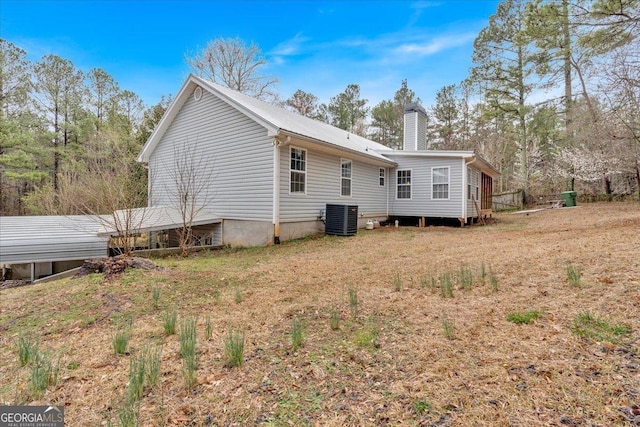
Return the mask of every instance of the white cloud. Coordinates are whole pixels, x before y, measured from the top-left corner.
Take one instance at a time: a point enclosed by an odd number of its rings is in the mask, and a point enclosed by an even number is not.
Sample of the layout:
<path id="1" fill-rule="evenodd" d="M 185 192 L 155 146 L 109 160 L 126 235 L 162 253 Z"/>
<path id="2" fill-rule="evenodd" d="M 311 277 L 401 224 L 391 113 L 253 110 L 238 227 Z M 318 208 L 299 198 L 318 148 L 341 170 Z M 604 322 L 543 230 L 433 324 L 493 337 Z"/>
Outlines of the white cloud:
<path id="1" fill-rule="evenodd" d="M 438 37 L 420 42 L 400 44 L 395 50 L 396 53 L 405 54 L 415 54 L 421 56 L 426 56 L 435 54 L 440 52 L 446 50 L 467 44 L 476 37 L 476 33 L 465 33 Z"/>
<path id="2" fill-rule="evenodd" d="M 273 48 L 269 53 L 270 54 L 276 56 L 291 56 L 296 55 L 302 52 L 304 46 L 310 39 L 299 32 L 293 37 L 280 43 Z"/>

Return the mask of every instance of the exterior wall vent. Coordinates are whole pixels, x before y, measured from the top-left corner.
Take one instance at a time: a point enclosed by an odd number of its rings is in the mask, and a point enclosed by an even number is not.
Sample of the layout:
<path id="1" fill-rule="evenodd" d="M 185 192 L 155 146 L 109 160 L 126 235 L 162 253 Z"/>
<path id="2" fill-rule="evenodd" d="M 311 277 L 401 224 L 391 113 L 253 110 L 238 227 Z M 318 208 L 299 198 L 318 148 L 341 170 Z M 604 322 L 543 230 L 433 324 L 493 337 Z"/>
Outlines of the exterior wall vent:
<path id="1" fill-rule="evenodd" d="M 346 236 L 356 235 L 357 231 L 358 207 L 359 206 L 353 205 L 326 204 L 326 212 L 325 233 L 329 235 Z"/>
<path id="2" fill-rule="evenodd" d="M 195 88 L 193 95 L 195 101 L 199 101 L 202 97 L 203 92 L 202 87 L 199 86 Z"/>

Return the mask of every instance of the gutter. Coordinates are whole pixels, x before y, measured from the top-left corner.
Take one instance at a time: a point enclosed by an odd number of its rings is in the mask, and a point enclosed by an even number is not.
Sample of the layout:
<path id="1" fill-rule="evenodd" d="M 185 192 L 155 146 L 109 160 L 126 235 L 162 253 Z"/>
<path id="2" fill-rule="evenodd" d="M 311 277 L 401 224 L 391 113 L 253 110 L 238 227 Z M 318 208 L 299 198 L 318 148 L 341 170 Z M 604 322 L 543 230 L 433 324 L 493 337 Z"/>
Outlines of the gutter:
<path id="1" fill-rule="evenodd" d="M 273 201 L 272 221 L 274 228 L 273 243 L 277 245 L 280 244 L 280 165 L 280 148 L 288 146 L 291 141 L 291 136 L 286 136 L 283 141 L 276 136 L 273 141 L 274 152 L 273 159 Z"/>
<path id="2" fill-rule="evenodd" d="M 463 172 L 463 213 L 462 217 L 465 218 L 465 222 L 466 222 L 469 198 L 471 194 L 465 197 L 465 193 L 467 189 L 468 183 L 467 184 L 468 177 L 468 173 L 467 168 L 473 163 L 477 161 L 476 155 L 474 154 L 471 159 L 471 160 L 467 162 L 466 159 L 464 164 L 465 168 Z"/>

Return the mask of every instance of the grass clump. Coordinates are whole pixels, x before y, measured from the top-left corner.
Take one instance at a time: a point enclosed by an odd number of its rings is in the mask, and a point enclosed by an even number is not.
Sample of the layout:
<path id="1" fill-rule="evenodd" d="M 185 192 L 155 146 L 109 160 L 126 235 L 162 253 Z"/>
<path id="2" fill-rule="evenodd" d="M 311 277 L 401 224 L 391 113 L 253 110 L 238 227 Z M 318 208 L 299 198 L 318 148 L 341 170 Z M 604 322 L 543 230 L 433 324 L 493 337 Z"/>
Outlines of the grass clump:
<path id="1" fill-rule="evenodd" d="M 133 402 L 141 400 L 143 396 L 146 371 L 146 361 L 143 354 L 136 355 L 130 359 L 129 376 L 128 395 L 129 401 Z"/>
<path id="2" fill-rule="evenodd" d="M 537 311 L 533 310 L 532 311 L 522 312 L 512 312 L 508 314 L 506 319 L 510 322 L 516 324 L 530 324 L 534 320 L 539 318 L 541 314 Z"/>
<path id="3" fill-rule="evenodd" d="M 498 290 L 498 280 L 491 270 L 490 269 L 490 273 L 489 273 L 491 288 L 494 292 Z"/>
<path id="4" fill-rule="evenodd" d="M 17 341 L 18 354 L 19 364 L 21 368 L 25 366 L 32 361 L 35 360 L 38 354 L 38 342 L 35 340 L 22 334 L 20 334 Z"/>
<path id="5" fill-rule="evenodd" d="M 371 325 L 357 331 L 354 336 L 353 341 L 358 347 L 366 348 L 367 347 L 376 347 L 376 339 L 379 334 L 379 329 L 373 325 Z"/>
<path id="6" fill-rule="evenodd" d="M 183 319 L 180 325 L 179 337 L 180 347 L 180 354 L 182 358 L 195 358 L 196 349 L 196 330 L 197 318 L 193 317 L 189 317 Z"/>
<path id="7" fill-rule="evenodd" d="M 197 318 L 193 317 L 189 318 L 186 318 L 181 322 L 179 335 L 180 347 L 180 353 L 183 360 L 183 377 L 186 389 L 192 389 L 195 385 L 197 381 L 197 365 L 196 342 L 196 330 Z"/>
<path id="8" fill-rule="evenodd" d="M 49 355 L 38 351 L 34 356 L 31 367 L 31 376 L 30 380 L 31 393 L 31 397 L 35 399 L 40 399 L 44 394 L 48 386 L 57 384 L 60 362 L 59 358 L 55 366 Z"/>
<path id="9" fill-rule="evenodd" d="M 422 415 L 428 412 L 432 409 L 432 403 L 428 401 L 424 400 L 418 400 L 413 403 L 413 408 L 414 412 L 418 415 Z"/>
<path id="10" fill-rule="evenodd" d="M 568 283 L 572 286 L 579 287 L 581 284 L 581 273 L 580 268 L 570 263 L 570 264 L 567 265 L 566 271 L 567 279 Z"/>
<path id="11" fill-rule="evenodd" d="M 455 326 L 453 321 L 445 317 L 445 318 L 442 319 L 442 324 L 444 335 L 447 339 L 452 340 L 456 339 L 455 338 Z"/>
<path id="12" fill-rule="evenodd" d="M 205 320 L 205 339 L 208 340 L 212 337 L 213 331 L 213 324 L 210 317 L 207 317 Z"/>
<path id="13" fill-rule="evenodd" d="M 428 279 L 427 275 L 421 275 L 418 280 L 419 282 L 420 288 L 423 289 L 427 287 L 429 283 L 429 277 Z"/>
<path id="14" fill-rule="evenodd" d="M 465 265 L 462 265 L 459 270 L 458 278 L 459 282 L 461 288 L 465 290 L 470 290 L 473 286 L 473 274 L 472 269 Z"/>
<path id="15" fill-rule="evenodd" d="M 402 281 L 400 277 L 399 273 L 396 272 L 393 276 L 392 281 L 393 286 L 395 291 L 398 292 L 402 291 Z"/>
<path id="16" fill-rule="evenodd" d="M 444 298 L 451 298 L 454 296 L 453 291 L 453 281 L 450 273 L 444 273 L 440 275 L 440 282 L 441 296 Z"/>
<path id="17" fill-rule="evenodd" d="M 243 300 L 244 297 L 241 289 L 240 288 L 236 288 L 235 295 L 234 299 L 237 304 L 240 304 Z"/>
<path id="18" fill-rule="evenodd" d="M 112 344 L 115 354 L 120 355 L 126 354 L 128 350 L 128 345 L 131 338 L 133 325 L 132 320 L 128 320 L 118 327 L 114 335 L 112 340 Z"/>
<path id="19" fill-rule="evenodd" d="M 153 307 L 156 309 L 160 308 L 159 307 L 160 298 L 161 294 L 161 290 L 159 287 L 155 287 L 152 289 Z"/>
<path id="20" fill-rule="evenodd" d="M 605 319 L 598 317 L 587 312 L 583 312 L 578 314 L 575 318 L 573 324 L 573 332 L 580 337 L 600 342 L 609 342 L 615 344 L 620 343 L 623 338 L 628 338 L 631 334 L 632 330 L 630 326 L 619 323 L 613 323 Z"/>
<path id="21" fill-rule="evenodd" d="M 243 331 L 230 329 L 229 330 L 227 335 L 224 339 L 224 347 L 225 365 L 229 367 L 240 367 L 244 362 L 244 348 L 245 340 Z"/>
<path id="22" fill-rule="evenodd" d="M 168 309 L 163 313 L 162 318 L 163 328 L 165 336 L 169 336 L 175 334 L 176 330 L 177 318 L 177 312 L 175 309 L 171 310 Z"/>
<path id="23" fill-rule="evenodd" d="M 340 328 L 340 313 L 336 310 L 332 310 L 330 316 L 329 322 L 331 330 L 339 330 Z"/>
<path id="24" fill-rule="evenodd" d="M 359 304 L 358 300 L 357 289 L 353 288 L 350 288 L 348 292 L 349 300 L 350 307 L 353 319 L 354 318 L 356 318 L 358 314 L 358 304 Z"/>
<path id="25" fill-rule="evenodd" d="M 144 360 L 145 368 L 145 385 L 149 387 L 153 387 L 159 382 L 161 374 L 161 365 L 162 349 L 158 347 L 147 347 L 142 351 L 142 356 Z"/>
<path id="26" fill-rule="evenodd" d="M 292 347 L 294 351 L 303 346 L 304 336 L 304 326 L 301 322 L 294 318 L 292 322 L 291 337 Z"/>
<path id="27" fill-rule="evenodd" d="M 139 402 L 127 399 L 124 403 L 120 408 L 118 412 L 118 417 L 119 425 L 123 427 L 139 427 Z M 108 425 L 112 425 L 110 422 Z"/>

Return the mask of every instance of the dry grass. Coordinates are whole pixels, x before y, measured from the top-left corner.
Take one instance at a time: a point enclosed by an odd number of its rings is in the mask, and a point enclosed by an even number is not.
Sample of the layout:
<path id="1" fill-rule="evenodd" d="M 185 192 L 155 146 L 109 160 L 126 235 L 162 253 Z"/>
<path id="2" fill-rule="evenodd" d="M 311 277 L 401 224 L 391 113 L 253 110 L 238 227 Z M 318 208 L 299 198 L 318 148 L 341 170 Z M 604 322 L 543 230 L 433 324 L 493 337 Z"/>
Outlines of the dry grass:
<path id="1" fill-rule="evenodd" d="M 469 426 L 630 425 L 620 408 L 640 403 L 640 316 L 640 209 L 636 203 L 589 204 L 573 209 L 549 210 L 529 215 L 502 214 L 494 225 L 461 229 L 440 227 L 387 229 L 360 232 L 353 238 L 324 237 L 291 242 L 275 247 L 222 251 L 188 258 L 158 260 L 167 270 L 148 272 L 133 271 L 105 283 L 97 276 L 0 291 L 0 403 L 63 404 L 68 425 L 99 425 L 111 419 L 115 424 L 127 389 L 129 361 L 150 344 L 162 348 L 161 376 L 157 384 L 145 391 L 140 404 L 140 425 L 272 425 L 400 425 Z M 62 355 L 59 380 L 36 402 L 28 396 L 29 366 L 20 367 L 17 350 L 20 334 L 37 337 L 41 349 Z M 184 386 L 178 336 L 163 334 L 162 314 L 167 307 L 175 307 L 180 318 L 197 317 L 197 384 L 189 390 Z M 590 313 L 613 324 L 629 326 L 631 333 L 614 344 L 581 338 L 572 331 L 579 313 Z M 454 280 L 454 297 L 446 298 L 426 284 L 426 278 L 449 274 L 456 278 L 464 265 L 476 274 L 471 289 L 464 289 Z M 244 365 L 232 368 L 225 367 L 224 336 L 231 329 L 245 332 Z M 116 320 L 130 315 L 134 324 L 128 355 L 114 355 L 111 342 Z M 290 341 L 293 318 L 304 324 L 304 345 L 293 352 Z M 507 322 L 508 313 L 534 311 L 542 315 L 529 325 Z M 567 280 L 567 264 L 580 268 L 580 286 L 572 286 Z M 496 289 L 480 276 L 483 262 L 500 283 Z M 443 320 L 455 325 L 455 339 L 448 339 L 443 332 Z M 357 317 L 351 314 L 349 290 L 357 290 Z M 152 298 L 153 289 L 162 290 L 159 309 Z M 341 318 L 339 330 L 330 328 L 331 316 Z M 236 303 L 236 290 L 242 289 L 242 303 Z M 209 340 L 205 335 L 208 321 L 213 334 Z M 402 283 L 400 293 L 393 284 Z"/>

